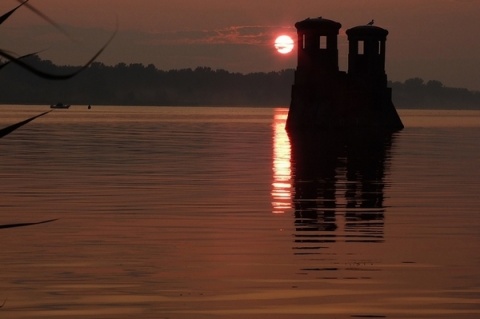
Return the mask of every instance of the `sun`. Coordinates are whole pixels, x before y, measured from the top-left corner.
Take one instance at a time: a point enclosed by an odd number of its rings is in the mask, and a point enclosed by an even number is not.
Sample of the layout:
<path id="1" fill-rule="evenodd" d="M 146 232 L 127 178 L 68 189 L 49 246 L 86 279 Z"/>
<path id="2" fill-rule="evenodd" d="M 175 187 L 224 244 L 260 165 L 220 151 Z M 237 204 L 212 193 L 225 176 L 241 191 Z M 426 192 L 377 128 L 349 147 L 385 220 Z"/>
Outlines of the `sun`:
<path id="1" fill-rule="evenodd" d="M 292 38 L 290 36 L 286 35 L 279 35 L 275 40 L 274 46 L 277 51 L 282 54 L 287 54 L 291 52 L 293 50 L 294 46 L 294 42 Z"/>

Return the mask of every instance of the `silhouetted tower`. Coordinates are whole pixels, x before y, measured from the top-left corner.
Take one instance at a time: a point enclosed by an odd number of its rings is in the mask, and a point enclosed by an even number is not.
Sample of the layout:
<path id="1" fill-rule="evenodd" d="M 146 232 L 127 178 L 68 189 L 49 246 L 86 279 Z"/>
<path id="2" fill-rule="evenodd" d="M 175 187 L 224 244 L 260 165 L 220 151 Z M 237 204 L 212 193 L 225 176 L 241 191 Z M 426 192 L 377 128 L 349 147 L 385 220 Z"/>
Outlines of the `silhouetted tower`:
<path id="1" fill-rule="evenodd" d="M 402 129 L 403 125 L 392 102 L 391 89 L 387 87 L 387 76 L 385 72 L 385 58 L 387 30 L 373 25 L 373 20 L 369 24 L 352 28 L 346 31 L 349 42 L 349 60 L 348 73 L 339 71 L 337 39 L 341 23 L 319 17 L 312 19 L 307 19 L 296 23 L 298 38 L 297 46 L 298 54 L 297 68 L 295 74 L 295 81 L 292 87 L 292 97 L 286 126 L 290 133 L 315 129 L 339 129 L 343 131 L 354 129 L 372 129 L 378 131 L 394 131 Z"/>
<path id="2" fill-rule="evenodd" d="M 305 76 L 305 73 L 314 73 L 317 77 L 319 74 L 324 75 L 332 74 L 339 71 L 338 62 L 337 36 L 342 25 L 337 22 L 319 17 L 314 19 L 307 19 L 296 23 L 298 39 L 298 56 L 297 73 L 302 73 L 301 76 Z"/>
<path id="3" fill-rule="evenodd" d="M 371 25 L 364 25 L 355 27 L 347 30 L 346 33 L 348 37 L 349 44 L 348 67 L 348 75 L 358 80 L 364 79 L 363 82 L 372 85 L 386 86 L 387 82 L 387 76 L 385 70 L 385 63 L 386 39 L 388 31 L 379 27 Z"/>
<path id="4" fill-rule="evenodd" d="M 351 96 L 354 96 L 356 107 L 362 109 L 362 114 L 358 116 L 363 124 L 367 126 L 380 128 L 390 130 L 398 130 L 404 128 L 392 102 L 392 95 L 391 88 L 387 87 L 387 76 L 385 70 L 386 42 L 388 31 L 380 27 L 374 26 L 373 19 L 371 23 L 351 28 L 346 31 L 349 43 L 348 67 L 349 89 Z"/>
<path id="5" fill-rule="evenodd" d="M 287 127 L 306 127 L 314 125 L 313 119 L 319 117 L 322 111 L 321 104 L 329 103 L 332 99 L 333 93 L 338 87 L 338 79 L 340 75 L 338 63 L 338 43 L 337 38 L 341 24 L 335 21 L 319 17 L 317 18 L 308 18 L 295 24 L 297 31 L 298 40 L 297 43 L 298 56 L 297 67 L 295 74 L 295 82 L 292 88 L 292 100 L 289 115 L 287 122 Z M 308 123 L 303 120 L 309 118 Z"/>

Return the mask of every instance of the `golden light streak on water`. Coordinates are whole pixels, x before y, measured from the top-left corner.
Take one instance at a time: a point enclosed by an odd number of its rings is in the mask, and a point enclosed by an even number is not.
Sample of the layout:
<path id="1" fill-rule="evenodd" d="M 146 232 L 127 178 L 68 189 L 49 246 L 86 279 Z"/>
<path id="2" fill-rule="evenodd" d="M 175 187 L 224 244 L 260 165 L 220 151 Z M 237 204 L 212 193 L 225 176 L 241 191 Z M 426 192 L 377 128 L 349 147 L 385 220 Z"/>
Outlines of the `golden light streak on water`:
<path id="1" fill-rule="evenodd" d="M 283 213 L 291 209 L 292 197 L 291 168 L 291 151 L 290 142 L 285 128 L 285 124 L 288 114 L 288 109 L 277 108 L 274 113 L 273 132 L 273 155 L 272 168 L 273 172 L 272 193 L 272 213 Z"/>

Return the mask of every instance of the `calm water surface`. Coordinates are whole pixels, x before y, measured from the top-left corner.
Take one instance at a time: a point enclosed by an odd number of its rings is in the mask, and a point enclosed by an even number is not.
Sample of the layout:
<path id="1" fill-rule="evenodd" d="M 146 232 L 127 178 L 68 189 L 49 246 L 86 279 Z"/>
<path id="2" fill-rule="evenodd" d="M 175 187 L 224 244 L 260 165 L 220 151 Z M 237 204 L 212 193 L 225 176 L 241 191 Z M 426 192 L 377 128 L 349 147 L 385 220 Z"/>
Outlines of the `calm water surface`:
<path id="1" fill-rule="evenodd" d="M 50 224 L 1 230 L 0 282 L 1 318 L 236 318 L 480 318 L 480 169 L 480 111 L 400 111 L 406 129 L 390 137 L 325 137 L 299 140 L 289 138 L 283 129 L 288 110 L 283 108 L 94 107 L 90 110 L 74 106 L 68 110 L 55 110 L 0 140 L 0 224 L 60 219 Z M 0 106 L 0 123 L 3 127 L 45 111 L 45 106 Z"/>

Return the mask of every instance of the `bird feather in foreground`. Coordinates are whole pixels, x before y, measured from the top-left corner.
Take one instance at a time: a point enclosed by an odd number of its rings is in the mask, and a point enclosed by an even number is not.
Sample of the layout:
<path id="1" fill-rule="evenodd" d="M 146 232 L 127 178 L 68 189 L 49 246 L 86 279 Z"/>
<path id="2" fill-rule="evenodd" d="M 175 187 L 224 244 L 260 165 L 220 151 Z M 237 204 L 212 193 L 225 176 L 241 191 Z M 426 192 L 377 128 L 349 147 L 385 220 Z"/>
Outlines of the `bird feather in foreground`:
<path id="1" fill-rule="evenodd" d="M 1 69 L 5 64 L 13 63 L 23 68 L 40 77 L 52 80 L 63 80 L 71 78 L 77 75 L 89 66 L 95 61 L 100 54 L 104 51 L 114 38 L 118 30 L 118 24 L 116 29 L 107 41 L 92 57 L 89 61 L 75 71 L 67 74 L 51 74 L 37 69 L 22 61 L 23 58 L 32 55 L 32 53 L 19 57 L 15 57 L 15 55 L 7 50 L 0 49 L 0 57 L 6 58 L 7 62 L 0 66 Z M 67 34 L 61 27 L 48 17 L 33 6 L 27 3 L 30 0 L 22 1 L 19 0 L 20 4 L 16 7 L 8 12 L 0 16 L 0 25 L 4 22 L 18 9 L 23 6 L 27 8 L 48 22 L 63 33 Z"/>
<path id="2" fill-rule="evenodd" d="M 1 138 L 11 133 L 17 129 L 39 117 L 40 117 L 52 111 L 48 111 L 34 116 L 28 119 L 14 124 L 9 126 L 2 129 L 0 129 L 0 138 Z M 23 223 L 5 224 L 0 224 L 0 229 L 22 227 L 47 223 L 54 221 L 58 219 L 49 219 L 51 220 L 47 220 L 38 222 Z"/>
<path id="3" fill-rule="evenodd" d="M 87 63 L 72 73 L 60 75 L 52 74 L 44 72 L 33 67 L 23 61 L 24 58 L 33 55 L 34 53 L 27 54 L 19 57 L 16 54 L 4 49 L 0 49 L 0 56 L 6 59 L 7 61 L 0 64 L 0 70 L 4 68 L 7 64 L 13 63 L 40 77 L 52 80 L 64 80 L 75 76 L 88 67 L 107 47 L 116 35 L 119 26 L 104 45 L 93 56 Z M 11 10 L 0 16 L 0 25 L 4 23 L 13 13 L 21 7 L 24 6 L 48 22 L 60 31 L 68 36 L 64 30 L 52 20 L 28 3 L 29 0 L 17 0 L 20 4 Z M 26 124 L 40 117 L 49 113 L 51 111 L 47 111 L 27 119 L 1 129 L 0 130 L 0 139 Z M 43 220 L 45 221 L 24 223 L 2 224 L 0 225 L 0 229 L 12 228 L 29 226 L 53 222 L 58 219 Z M 5 302 L 0 307 L 1 309 L 5 303 Z"/>
<path id="4" fill-rule="evenodd" d="M 52 111 L 47 111 L 40 114 L 36 115 L 32 117 L 22 121 L 9 126 L 4 128 L 0 129 L 0 138 L 1 138 L 11 133 L 17 129 L 30 122 Z"/>
<path id="5" fill-rule="evenodd" d="M 20 223 L 10 224 L 6 224 L 0 225 L 0 229 L 10 228 L 21 227 L 36 225 L 41 224 L 52 222 L 57 220 L 59 219 L 49 219 L 51 220 L 47 220 L 38 222 Z"/>

